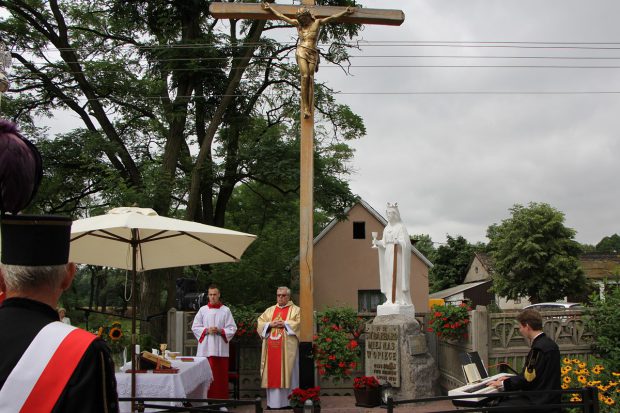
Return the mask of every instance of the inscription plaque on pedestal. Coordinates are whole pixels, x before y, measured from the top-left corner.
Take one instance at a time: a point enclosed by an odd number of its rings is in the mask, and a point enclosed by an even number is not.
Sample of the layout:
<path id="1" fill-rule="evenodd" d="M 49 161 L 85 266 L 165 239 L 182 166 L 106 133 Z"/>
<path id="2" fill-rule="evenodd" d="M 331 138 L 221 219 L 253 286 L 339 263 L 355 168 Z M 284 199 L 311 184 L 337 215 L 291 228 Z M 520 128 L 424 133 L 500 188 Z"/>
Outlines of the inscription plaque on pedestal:
<path id="1" fill-rule="evenodd" d="M 365 359 L 366 367 L 366 375 L 370 376 L 374 376 L 382 383 L 389 382 L 392 387 L 400 387 L 400 375 L 401 371 L 400 362 L 400 337 L 399 326 L 391 325 L 371 325 L 367 326 Z"/>

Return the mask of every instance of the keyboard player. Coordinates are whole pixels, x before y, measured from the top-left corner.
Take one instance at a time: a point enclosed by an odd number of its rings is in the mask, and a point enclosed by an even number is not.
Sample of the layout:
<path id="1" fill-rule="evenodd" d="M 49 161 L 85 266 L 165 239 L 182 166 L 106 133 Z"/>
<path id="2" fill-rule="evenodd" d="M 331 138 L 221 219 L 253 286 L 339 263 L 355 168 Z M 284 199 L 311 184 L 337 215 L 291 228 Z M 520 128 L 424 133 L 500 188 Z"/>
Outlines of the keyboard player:
<path id="1" fill-rule="evenodd" d="M 517 317 L 520 334 L 531 343 L 531 348 L 526 358 L 523 370 L 520 374 L 510 377 L 500 377 L 487 383 L 488 386 L 501 391 L 523 391 L 523 394 L 516 397 L 504 398 L 499 401 L 498 406 L 523 406 L 527 412 L 561 413 L 561 408 L 546 408 L 542 406 L 550 404 L 559 404 L 561 400 L 561 394 L 551 394 L 547 393 L 537 394 L 528 394 L 528 391 L 561 390 L 560 352 L 557 344 L 543 332 L 542 317 L 538 311 L 531 309 L 525 309 Z M 541 406 L 539 409 L 532 406 Z"/>

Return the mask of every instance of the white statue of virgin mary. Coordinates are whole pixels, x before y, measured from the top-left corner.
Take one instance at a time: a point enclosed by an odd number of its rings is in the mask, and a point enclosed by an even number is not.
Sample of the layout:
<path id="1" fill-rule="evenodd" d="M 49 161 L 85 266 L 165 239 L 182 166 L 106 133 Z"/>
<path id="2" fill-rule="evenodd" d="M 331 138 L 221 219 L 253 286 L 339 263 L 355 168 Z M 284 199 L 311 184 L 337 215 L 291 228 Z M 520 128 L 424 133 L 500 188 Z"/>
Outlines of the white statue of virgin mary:
<path id="1" fill-rule="evenodd" d="M 386 305 L 411 306 L 410 277 L 411 255 L 412 248 L 410 238 L 406 228 L 401 219 L 397 203 L 393 204 L 388 203 L 386 212 L 388 223 L 384 229 L 382 238 L 381 240 L 373 239 L 372 244 L 378 248 L 380 277 L 380 284 L 381 292 L 387 297 Z M 392 302 L 392 296 L 393 276 L 396 276 L 395 300 Z M 396 262 L 396 272 L 394 273 L 394 265 Z"/>

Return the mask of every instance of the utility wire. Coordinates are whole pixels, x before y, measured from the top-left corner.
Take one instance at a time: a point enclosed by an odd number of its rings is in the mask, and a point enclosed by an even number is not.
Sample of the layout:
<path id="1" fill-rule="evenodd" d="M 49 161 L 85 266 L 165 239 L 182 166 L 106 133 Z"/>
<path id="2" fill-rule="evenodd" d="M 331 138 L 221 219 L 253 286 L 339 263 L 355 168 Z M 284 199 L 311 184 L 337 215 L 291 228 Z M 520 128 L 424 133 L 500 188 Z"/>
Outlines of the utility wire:
<path id="1" fill-rule="evenodd" d="M 530 60 L 528 59 L 573 60 L 619 60 L 620 56 L 603 56 L 599 57 L 589 56 L 519 56 L 497 55 L 352 55 L 347 58 L 351 60 L 375 58 L 390 59 L 405 59 L 409 58 L 432 59 L 521 59 Z M 137 64 L 142 64 L 141 62 L 152 64 L 171 62 L 176 62 L 219 61 L 226 62 L 234 59 L 230 57 L 187 57 L 183 58 L 158 59 L 151 61 L 144 59 L 138 59 Z M 252 59 L 259 61 L 264 60 L 293 61 L 295 57 L 289 56 L 277 57 L 279 58 L 258 56 Z M 105 60 L 90 60 L 86 61 L 59 61 L 59 63 L 71 64 L 76 63 L 80 64 L 109 63 Z M 50 62 L 33 60 L 31 63 L 43 67 L 48 66 Z"/>
<path id="2" fill-rule="evenodd" d="M 620 95 L 620 90 L 616 91 L 422 91 L 400 92 L 332 92 L 336 95 Z M 178 98 L 189 99 L 223 97 L 247 97 L 247 95 L 239 94 L 233 94 L 229 95 L 223 94 L 216 94 L 212 95 L 203 95 L 175 96 Z M 134 95 L 132 101 L 141 99 L 148 100 L 161 100 L 161 96 L 146 96 Z M 101 102 L 108 100 L 107 98 L 93 98 L 85 99 L 79 98 L 80 102 L 98 101 Z M 281 94 L 275 93 L 265 93 L 261 96 L 268 97 L 277 97 Z M 59 101 L 64 101 L 65 99 L 58 98 Z"/>
<path id="3" fill-rule="evenodd" d="M 503 42 L 447 41 L 368 41 L 360 40 L 337 43 L 343 46 L 353 48 L 376 47 L 444 47 L 453 48 L 457 47 L 468 48 L 545 49 L 603 50 L 620 50 L 620 42 Z M 145 51 L 152 50 L 185 49 L 196 49 L 216 47 L 222 47 L 221 43 L 188 43 L 184 44 L 152 45 L 129 45 L 125 44 L 114 46 L 115 49 L 124 49 Z M 250 42 L 226 46 L 230 48 L 239 49 L 250 47 L 265 46 L 269 44 L 265 42 Z M 92 50 L 89 48 L 41 48 L 40 50 L 51 52 L 69 51 Z M 278 45 L 286 46 L 295 45 L 297 41 L 277 41 Z M 333 43 L 320 43 L 318 47 L 330 47 Z"/>

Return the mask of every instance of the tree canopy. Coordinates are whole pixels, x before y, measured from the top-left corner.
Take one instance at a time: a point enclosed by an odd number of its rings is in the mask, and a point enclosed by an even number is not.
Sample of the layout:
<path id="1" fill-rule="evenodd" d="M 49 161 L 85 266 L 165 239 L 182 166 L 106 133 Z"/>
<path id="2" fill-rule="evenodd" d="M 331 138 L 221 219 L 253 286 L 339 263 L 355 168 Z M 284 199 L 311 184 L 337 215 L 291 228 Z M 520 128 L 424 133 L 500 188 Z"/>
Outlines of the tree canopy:
<path id="1" fill-rule="evenodd" d="M 432 262 L 435 260 L 436 249 L 432 240 L 431 236 L 427 234 L 416 234 L 409 236 L 414 244 L 415 248 L 423 254 L 426 258 Z"/>
<path id="2" fill-rule="evenodd" d="M 579 243 L 574 240 L 575 230 L 564 226 L 564 214 L 545 203 L 530 203 L 527 207 L 517 204 L 510 209 L 511 217 L 489 227 L 486 234 L 489 239 L 488 250 L 494 261 L 493 290 L 501 296 L 511 299 L 529 297 L 532 302 L 555 301 L 576 293 L 583 289 L 587 282 L 578 260 L 581 251 Z"/>
<path id="3" fill-rule="evenodd" d="M 476 251 L 482 250 L 484 246 L 470 244 L 464 237 L 459 235 L 455 237 L 447 235 L 447 242 L 436 249 L 434 256 L 433 267 L 429 273 L 430 291 L 435 292 L 443 290 L 463 283 L 469 267 Z"/>
<path id="4" fill-rule="evenodd" d="M 31 0 L 0 1 L 7 13 L 0 18 L 0 38 L 10 46 L 14 65 L 11 76 L 12 90 L 2 98 L 2 114 L 17 121 L 27 136 L 37 141 L 44 157 L 45 179 L 31 212 L 68 214 L 74 217 L 99 214 L 112 207 L 136 204 L 154 209 L 161 215 L 179 217 L 214 225 L 244 230 L 244 221 L 234 218 L 236 197 L 246 200 L 253 196 L 265 205 L 276 204 L 299 191 L 299 98 L 298 71 L 293 58 L 295 44 L 279 43 L 266 36 L 267 31 L 282 26 L 281 22 L 213 19 L 208 13 L 209 2 L 197 0 L 100 1 L 88 0 L 47 1 Z M 354 202 L 346 178 L 353 152 L 346 142 L 365 135 L 363 121 L 346 106 L 337 103 L 331 89 L 319 83 L 316 87 L 315 173 L 316 205 L 319 214 L 338 215 Z M 176 270 L 158 271 L 142 279 L 140 297 L 142 315 L 157 314 L 173 305 Z M 347 61 L 347 40 L 359 32 L 357 25 L 325 26 L 320 39 L 333 45 L 322 57 L 323 61 Z M 71 120 L 63 133 L 50 137 L 40 123 L 41 118 L 60 115 Z M 266 214 L 255 232 L 261 234 L 282 216 Z M 355 5 L 354 0 L 324 0 L 317 3 L 342 6 Z M 256 257 L 280 267 L 279 261 Z M 254 249 L 261 250 L 260 237 Z M 251 271 L 243 276 L 261 276 Z"/>
<path id="5" fill-rule="evenodd" d="M 608 254 L 616 254 L 620 253 L 620 235 L 616 234 L 612 234 L 614 235 L 604 237 L 600 242 L 596 244 L 595 248 L 595 252 L 599 253 Z"/>

